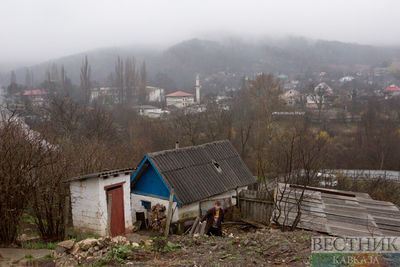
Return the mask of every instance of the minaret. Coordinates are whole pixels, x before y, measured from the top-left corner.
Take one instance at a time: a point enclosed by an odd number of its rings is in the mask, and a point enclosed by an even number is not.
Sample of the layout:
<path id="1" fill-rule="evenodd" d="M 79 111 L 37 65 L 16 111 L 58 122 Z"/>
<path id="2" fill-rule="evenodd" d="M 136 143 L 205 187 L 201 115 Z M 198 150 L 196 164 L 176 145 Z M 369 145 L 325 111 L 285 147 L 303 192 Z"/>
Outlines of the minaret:
<path id="1" fill-rule="evenodd" d="M 196 80 L 195 90 L 196 92 L 196 103 L 199 104 L 200 104 L 200 83 L 199 76 L 197 73 Z"/>

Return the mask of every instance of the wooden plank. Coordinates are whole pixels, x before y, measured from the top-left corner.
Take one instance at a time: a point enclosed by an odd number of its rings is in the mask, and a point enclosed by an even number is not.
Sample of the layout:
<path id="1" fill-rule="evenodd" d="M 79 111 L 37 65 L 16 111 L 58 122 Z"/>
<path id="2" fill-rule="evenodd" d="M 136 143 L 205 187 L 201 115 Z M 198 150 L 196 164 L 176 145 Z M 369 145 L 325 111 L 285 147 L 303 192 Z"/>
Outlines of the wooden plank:
<path id="1" fill-rule="evenodd" d="M 240 197 L 240 201 L 244 201 L 243 200 L 251 202 L 264 203 L 273 204 L 274 202 L 270 200 L 258 199 L 254 198 Z"/>
<path id="2" fill-rule="evenodd" d="M 194 232 L 197 227 L 198 224 L 200 220 L 200 218 L 201 217 L 197 216 L 192 226 L 189 234 L 192 236 Z"/>
<path id="3" fill-rule="evenodd" d="M 254 226 L 257 228 L 265 228 L 265 225 L 261 224 L 250 219 L 242 219 L 242 221 Z"/>
<path id="4" fill-rule="evenodd" d="M 169 230 L 172 217 L 172 209 L 174 193 L 174 189 L 172 188 L 170 193 L 168 209 L 167 216 L 167 218 L 165 230 L 165 236 L 167 237 L 169 233 Z"/>

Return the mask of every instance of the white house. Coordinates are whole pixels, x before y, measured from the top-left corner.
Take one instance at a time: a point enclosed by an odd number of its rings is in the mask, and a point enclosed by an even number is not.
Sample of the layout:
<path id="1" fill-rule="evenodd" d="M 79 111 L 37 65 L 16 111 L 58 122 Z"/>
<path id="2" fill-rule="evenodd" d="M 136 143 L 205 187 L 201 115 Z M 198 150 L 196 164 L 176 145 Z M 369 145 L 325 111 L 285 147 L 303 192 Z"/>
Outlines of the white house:
<path id="1" fill-rule="evenodd" d="M 355 78 L 352 76 L 346 76 L 342 77 L 338 80 L 343 83 L 348 82 L 350 82 L 354 80 Z"/>
<path id="2" fill-rule="evenodd" d="M 160 102 L 164 101 L 165 96 L 164 93 L 165 90 L 162 88 L 150 86 L 148 86 L 146 87 L 147 101 L 150 102 Z"/>
<path id="3" fill-rule="evenodd" d="M 117 96 L 117 90 L 116 88 L 108 87 L 95 87 L 97 88 L 92 88 L 90 91 L 90 101 L 92 102 L 98 99 L 102 99 L 103 102 L 110 101 L 108 102 L 112 103 L 116 102 Z"/>
<path id="4" fill-rule="evenodd" d="M 164 110 L 160 108 L 150 105 L 142 105 L 138 106 L 135 106 L 134 109 L 136 109 L 138 114 L 142 116 L 145 116 L 151 118 L 159 118 L 164 115 L 169 113 L 169 111 L 168 110 Z"/>
<path id="5" fill-rule="evenodd" d="M 280 95 L 280 98 L 288 104 L 286 105 L 294 105 L 300 100 L 300 96 L 301 96 L 299 92 L 298 91 L 294 89 L 291 89 L 287 91 Z"/>
<path id="6" fill-rule="evenodd" d="M 169 106 L 174 106 L 178 108 L 183 108 L 194 104 L 195 103 L 195 99 L 193 94 L 181 91 L 176 91 L 176 92 L 166 95 L 166 105 Z"/>
<path id="7" fill-rule="evenodd" d="M 204 213 L 206 209 L 212 206 L 215 199 L 222 201 L 225 207 L 236 204 L 236 193 L 257 182 L 229 141 L 218 141 L 201 145 L 162 151 L 147 154 L 140 163 L 131 180 L 131 203 L 133 220 L 144 220 L 153 205 L 161 204 L 168 208 L 171 191 L 174 190 L 172 222 L 193 218 Z"/>
<path id="8" fill-rule="evenodd" d="M 400 88 L 398 87 L 394 84 L 393 84 L 383 90 L 386 99 L 393 97 L 399 96 L 400 94 Z"/>
<path id="9" fill-rule="evenodd" d="M 134 169 L 120 169 L 122 170 L 107 171 L 85 175 L 69 179 L 71 199 L 73 226 L 77 232 L 97 234 L 103 236 L 108 234 L 108 219 L 110 219 L 110 231 L 113 236 L 118 235 L 132 230 L 132 219 L 130 201 L 130 179 Z M 111 210 L 111 214 L 108 216 L 108 210 Z M 111 207 L 107 207 L 111 202 Z"/>

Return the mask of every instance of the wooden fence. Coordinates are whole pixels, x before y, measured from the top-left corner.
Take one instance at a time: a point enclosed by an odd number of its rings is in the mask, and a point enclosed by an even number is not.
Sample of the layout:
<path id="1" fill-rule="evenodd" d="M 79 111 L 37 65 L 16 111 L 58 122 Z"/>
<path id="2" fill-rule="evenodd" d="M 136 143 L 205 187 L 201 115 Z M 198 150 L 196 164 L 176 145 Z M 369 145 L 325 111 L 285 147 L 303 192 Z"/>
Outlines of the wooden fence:
<path id="1" fill-rule="evenodd" d="M 253 221 L 265 225 L 269 225 L 272 214 L 274 207 L 274 198 L 273 191 L 262 191 L 242 190 L 238 196 L 239 205 L 242 215 L 243 219 Z"/>

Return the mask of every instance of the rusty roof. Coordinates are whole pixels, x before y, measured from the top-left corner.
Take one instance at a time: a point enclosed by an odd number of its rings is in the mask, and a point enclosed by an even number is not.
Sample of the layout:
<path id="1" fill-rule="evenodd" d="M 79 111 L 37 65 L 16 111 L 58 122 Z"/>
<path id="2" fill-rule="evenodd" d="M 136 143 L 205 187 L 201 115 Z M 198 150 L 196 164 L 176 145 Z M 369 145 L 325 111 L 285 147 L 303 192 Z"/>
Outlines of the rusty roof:
<path id="1" fill-rule="evenodd" d="M 175 195 L 181 204 L 184 205 L 204 199 L 232 190 L 236 188 L 251 185 L 257 182 L 230 142 L 225 140 L 200 145 L 151 153 L 148 156 L 169 187 L 174 188 Z"/>

